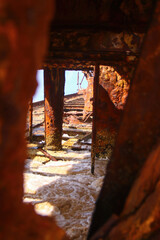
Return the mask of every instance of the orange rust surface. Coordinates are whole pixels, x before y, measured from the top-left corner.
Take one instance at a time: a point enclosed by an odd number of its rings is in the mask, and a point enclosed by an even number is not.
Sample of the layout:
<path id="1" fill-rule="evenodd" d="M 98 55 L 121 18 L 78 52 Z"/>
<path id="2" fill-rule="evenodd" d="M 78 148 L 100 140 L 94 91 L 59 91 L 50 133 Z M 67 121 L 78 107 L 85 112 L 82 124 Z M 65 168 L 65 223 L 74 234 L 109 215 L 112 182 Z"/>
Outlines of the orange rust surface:
<path id="1" fill-rule="evenodd" d="M 125 79 L 121 77 L 113 67 L 109 66 L 101 66 L 100 68 L 99 89 L 98 95 L 97 110 L 97 124 L 96 122 L 97 129 L 101 130 L 107 128 L 108 128 L 108 131 L 115 132 L 117 132 L 121 116 L 122 111 L 125 105 L 128 94 L 129 88 L 129 80 L 126 81 Z M 93 77 L 90 77 L 88 73 L 87 75 L 88 87 L 87 86 L 86 93 L 84 112 L 84 116 L 87 112 L 92 111 L 93 93 Z"/>
<path id="2" fill-rule="evenodd" d="M 111 100 L 107 91 L 100 85 L 99 86 L 99 97 L 97 105 L 97 120 L 96 125 L 98 130 L 107 129 L 108 129 L 109 132 L 117 132 L 120 121 L 122 110 L 117 109 Z"/>
<path id="3" fill-rule="evenodd" d="M 160 235 L 157 231 L 159 231 L 160 227 L 160 145 L 152 151 L 145 163 L 139 176 L 136 180 L 130 192 L 125 205 L 119 222 L 111 231 L 107 239 L 112 240 L 123 240 L 128 239 L 132 240 L 145 239 L 159 239 Z M 154 238 L 154 235 L 157 235 L 156 238 Z"/>
<path id="4" fill-rule="evenodd" d="M 118 73 L 114 67 L 110 66 L 101 66 L 100 85 L 107 91 L 109 95 L 111 100 L 114 104 L 117 109 L 123 109 L 125 105 L 128 94 L 130 83 L 130 81 L 126 75 L 126 79 Z M 124 74 L 127 75 L 127 73 L 130 77 L 131 73 L 131 69 L 127 69 L 127 72 Z M 119 66 L 119 71 L 121 72 L 124 70 L 120 69 L 121 68 L 123 68 Z"/>
<path id="5" fill-rule="evenodd" d="M 96 149 L 96 153 L 100 153 L 104 152 L 108 153 L 108 156 L 111 155 L 112 149 L 114 145 L 115 139 L 119 126 L 122 115 L 122 111 L 124 107 L 128 95 L 129 85 L 129 80 L 126 80 L 120 76 L 114 68 L 110 66 L 100 66 L 99 86 L 96 107 L 96 125 L 97 132 Z M 93 78 L 88 72 L 87 76 L 88 86 L 86 90 L 85 104 L 84 113 L 84 117 L 86 113 L 92 110 L 93 94 Z M 106 146 L 109 146 L 110 150 L 108 150 Z"/>
<path id="6" fill-rule="evenodd" d="M 0 218 L 0 239 L 49 240 L 58 240 L 65 239 L 65 235 L 63 231 L 56 226 L 55 222 L 48 218 L 40 217 L 34 213 L 32 206 L 23 204 L 22 202 L 23 192 L 23 175 L 24 161 L 26 157 L 25 152 L 26 145 L 24 139 L 25 125 L 28 106 L 28 102 L 33 95 L 37 84 L 35 78 L 37 69 L 41 67 L 46 48 L 48 28 L 52 15 L 52 0 L 40 1 L 23 1 L 1 0 L 0 7 L 0 81 L 0 174 L 1 178 L 0 191 L 0 203 L 1 207 Z M 160 60 L 159 47 L 160 25 L 160 1 L 157 1 L 158 5 L 154 19 L 147 37 L 137 71 L 134 79 L 123 120 L 117 140 L 116 147 L 111 162 L 108 167 L 107 175 L 97 205 L 92 227 L 94 232 L 100 226 L 114 213 L 121 214 L 127 196 L 135 179 L 152 148 L 158 141 L 160 134 L 160 116 L 159 111 L 160 93 L 160 86 L 159 82 L 160 72 L 159 64 Z M 145 8 L 140 1 L 133 1 L 133 8 L 131 2 L 125 0 L 120 4 L 103 5 L 99 7 L 100 11 L 97 11 L 97 6 L 92 9 L 89 15 L 89 21 L 91 16 L 98 12 L 98 16 L 104 22 L 110 18 L 110 24 L 114 23 L 114 27 L 120 19 L 121 28 L 124 24 L 124 20 L 132 21 L 133 25 L 136 26 L 139 18 L 143 28 L 143 22 L 150 18 L 153 1 L 149 1 Z M 147 199 L 146 204 L 143 209 L 143 213 L 148 209 L 147 215 L 141 215 L 142 209 L 137 213 L 138 219 L 132 219 L 139 223 L 139 216 L 148 217 L 154 217 L 153 226 L 149 225 L 155 232 L 159 227 L 159 181 L 151 199 Z M 64 1 L 58 1 L 60 8 L 66 2 L 76 17 L 77 10 L 81 17 L 81 12 L 76 6 L 76 11 L 73 11 L 74 1 Z M 70 13 L 68 10 L 66 19 L 70 20 Z M 88 1 L 83 1 L 82 10 L 84 5 L 88 5 Z M 113 14 L 114 6 L 117 14 Z M 80 60 L 83 57 L 79 52 Z M 109 1 L 101 1 L 104 4 Z M 125 59 L 129 59 L 125 53 Z M 65 16 L 62 10 L 60 13 Z M 94 18 L 97 20 L 97 13 Z M 85 24 L 85 14 L 83 19 Z M 116 60 L 115 55 L 112 60 Z M 150 205 L 154 203 L 154 208 Z M 97 4 L 99 1 L 93 1 Z M 112 10 L 110 14 L 108 10 Z M 99 59 L 103 56 L 99 55 Z"/>
<path id="7" fill-rule="evenodd" d="M 160 46 L 159 40 L 160 32 L 160 1 L 157 1 L 157 7 L 143 46 L 142 52 L 132 85 L 130 91 L 123 118 L 118 135 L 114 151 L 110 162 L 107 168 L 107 172 L 101 192 L 98 199 L 93 217 L 90 232 L 90 236 L 94 232 L 109 219 L 112 214 L 119 215 L 122 211 L 127 196 L 138 174 L 152 149 L 159 140 L 160 134 L 160 113 L 159 109 L 160 97 L 160 86 L 159 82 L 160 72 L 159 64 L 160 60 L 160 56 L 159 52 Z M 139 222 L 140 226 L 141 222 Z"/>
<path id="8" fill-rule="evenodd" d="M 88 112 L 92 112 L 93 108 L 93 84 L 94 78 L 93 76 L 89 76 L 89 74 L 86 75 L 87 79 L 86 77 L 88 84 L 88 85 L 85 91 L 85 98 L 84 100 L 85 102 L 83 114 L 83 118 L 85 118 L 88 113 Z"/>
<path id="9" fill-rule="evenodd" d="M 26 119 L 28 107 L 28 103 L 35 91 L 36 87 L 36 70 L 40 67 L 42 59 L 44 56 L 47 44 L 47 36 L 48 28 L 53 12 L 53 0 L 39 1 L 23 1 L 1 0 L 0 7 L 0 56 L 0 174 L 1 178 L 0 189 L 0 239 L 11 240 L 28 240 L 32 239 L 37 240 L 51 239 L 60 240 L 65 238 L 64 231 L 58 228 L 53 220 L 36 215 L 31 205 L 22 204 L 23 194 L 23 173 L 24 163 L 26 156 L 26 144 L 24 138 Z"/>
<path id="10" fill-rule="evenodd" d="M 31 101 L 29 103 L 29 138 L 31 142 L 32 140 L 32 132 L 33 118 L 33 103 L 31 98 Z"/>
<path id="11" fill-rule="evenodd" d="M 160 225 L 160 200 L 160 152 L 160 143 L 155 149 L 151 152 L 134 184 L 128 196 L 123 210 L 119 217 L 113 214 L 100 230 L 97 232 L 91 240 L 105 239 L 110 240 L 136 240 L 143 239 L 154 240 L 152 239 L 159 240 L 160 238 L 160 231 L 159 233 Z"/>
<path id="12" fill-rule="evenodd" d="M 97 104 L 97 119 L 96 124 L 97 132 L 96 151 L 96 153 L 105 155 L 110 158 L 115 142 L 115 138 L 118 131 L 118 129 L 122 115 L 122 111 L 121 109 L 117 109 L 111 100 L 107 91 L 100 85 L 99 86 L 99 98 Z"/>

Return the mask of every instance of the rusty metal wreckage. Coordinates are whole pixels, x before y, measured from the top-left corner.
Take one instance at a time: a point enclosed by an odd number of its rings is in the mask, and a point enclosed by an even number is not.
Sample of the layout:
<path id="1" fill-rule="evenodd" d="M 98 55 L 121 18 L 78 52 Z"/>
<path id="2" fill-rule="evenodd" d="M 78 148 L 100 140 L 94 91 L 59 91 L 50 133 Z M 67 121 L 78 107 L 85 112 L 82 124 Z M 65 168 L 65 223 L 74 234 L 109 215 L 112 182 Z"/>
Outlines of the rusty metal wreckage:
<path id="1" fill-rule="evenodd" d="M 54 149 L 61 149 L 62 131 L 63 102 L 64 94 L 64 84 L 65 80 L 64 73 L 65 69 L 80 70 L 94 70 L 95 78 L 94 76 L 93 117 L 91 167 L 91 172 L 94 173 L 94 172 L 96 137 L 96 107 L 98 99 L 98 92 L 100 65 L 108 65 L 113 66 L 118 69 L 121 74 L 127 79 L 131 80 L 139 57 L 147 26 L 149 19 L 148 11 L 152 9 L 153 4 L 143 5 L 143 16 L 139 15 L 142 5 L 139 0 L 134 7 L 138 10 L 137 18 L 133 21 L 131 21 L 133 14 L 132 10 L 121 3 L 121 7 L 126 15 L 131 15 L 128 18 L 120 15 L 121 20 L 119 24 L 114 21 L 110 15 L 110 21 L 105 26 L 105 21 L 95 25 L 93 23 L 85 24 L 79 24 L 79 17 L 85 18 L 85 16 L 79 16 L 78 11 L 76 21 L 73 20 L 75 16 L 72 14 L 72 21 L 68 18 L 68 13 L 66 15 L 66 21 L 61 21 L 60 16 L 56 15 L 55 19 L 51 25 L 49 50 L 43 64 L 44 72 L 45 109 L 45 135 L 46 147 Z M 73 6 L 72 0 L 69 5 L 68 12 L 71 11 L 71 5 L 77 12 L 76 4 Z M 105 13 L 101 3 L 98 8 L 102 15 Z M 61 14 L 65 8 L 62 10 L 57 2 L 57 12 L 61 9 Z M 114 12 L 118 11 L 115 6 Z M 116 13 L 119 17 L 119 12 Z"/>
<path id="2" fill-rule="evenodd" d="M 159 168 L 156 168 L 154 160 L 159 158 L 160 114 L 159 115 L 160 89 L 159 79 L 160 73 L 159 64 L 160 60 L 159 47 L 160 25 L 160 1 L 124 0 L 113 1 L 82 0 L 80 5 L 77 1 L 67 0 L 56 1 L 55 17 L 51 25 L 50 34 L 50 43 L 48 51 L 42 65 L 46 69 L 45 82 L 46 97 L 45 101 L 46 115 L 46 130 L 47 134 L 46 143 L 52 145 L 55 137 L 59 140 L 61 133 L 61 119 L 62 113 L 57 110 L 54 103 L 62 104 L 64 79 L 63 74 L 64 69 L 89 69 L 95 66 L 94 95 L 94 106 L 96 101 L 99 65 L 106 65 L 113 66 L 121 71 L 123 75 L 131 80 L 131 86 L 128 99 L 118 133 L 115 146 L 98 200 L 93 215 L 89 232 L 88 239 L 104 239 L 117 240 L 159 239 L 159 184 Z M 4 239 L 17 239 L 17 235 L 22 239 L 61 239 L 66 237 L 54 225 L 47 220 L 41 219 L 29 207 L 22 204 L 23 166 L 25 144 L 23 138 L 24 117 L 27 111 L 27 101 L 33 93 L 33 79 L 27 81 L 28 68 L 32 75 L 38 65 L 37 56 L 33 49 L 37 47 L 37 42 L 32 41 L 34 37 L 38 36 L 42 37 L 38 27 L 33 25 L 34 35 L 30 24 L 34 19 L 31 13 L 27 23 L 22 16 L 27 16 L 25 1 L 20 3 L 25 6 L 20 15 L 15 5 L 19 2 L 8 1 L 9 8 L 2 4 L 3 14 L 1 27 L 3 36 L 1 40 L 2 44 L 2 67 L 1 102 L 1 111 L 0 126 L 3 131 L 0 136 L 1 158 L 1 175 L 3 180 L 1 186 L 1 198 L 3 207 L 1 217 L 1 234 Z M 37 17 L 37 23 L 41 24 L 42 28 L 45 28 L 49 20 L 48 14 L 49 8 L 45 5 L 46 12 Z M 143 174 L 147 174 L 154 169 L 149 179 L 144 178 Z M 94 151 L 92 151 L 92 173 L 94 170 Z M 15 39 L 19 39 L 19 48 L 15 48 Z M 19 71 L 19 65 L 23 59 L 23 71 Z M 31 2 L 33 9 L 39 9 L 35 2 Z M 93 147 L 95 139 L 95 126 L 93 132 Z M 60 142 L 55 141 L 56 147 L 60 148 Z M 8 71 L 7 75 L 5 66 L 12 66 Z M 24 92 L 27 100 L 22 101 Z M 6 32 L 5 28 L 10 27 L 10 31 Z M 134 198 L 135 188 L 138 194 Z M 43 220 L 46 224 L 42 230 Z M 18 145 L 22 143 L 22 151 Z M 19 60 L 17 65 L 14 57 Z M 28 58 L 28 50 L 30 50 L 30 57 Z M 140 182 L 141 176 L 145 181 Z M 10 48 L 11 55 L 7 53 Z M 54 125 L 56 132 L 52 131 Z M 25 39 L 27 44 L 22 44 Z M 139 196 L 143 197 L 139 202 Z M 96 114 L 93 119 L 96 121 Z M 154 207 L 151 201 L 154 200 Z M 45 22 L 43 26 L 41 20 Z M 141 182 L 139 189 L 137 186 Z"/>
<path id="3" fill-rule="evenodd" d="M 141 20 L 140 5 L 134 6 L 138 11 L 137 18 L 131 22 L 131 17 L 133 13 L 131 9 L 127 9 L 122 3 L 122 8 L 124 7 L 124 12 L 131 15 L 128 19 L 124 16 L 120 16 L 121 20 L 120 23 L 114 22 L 111 15 L 109 20 L 103 21 L 96 25 L 95 24 L 95 19 L 87 25 L 83 23 L 79 24 L 81 18 L 85 18 L 84 12 L 80 17 L 75 4 L 70 1 L 67 13 L 62 21 L 61 17 L 65 7 L 61 9 L 59 3 L 57 3 L 57 13 L 60 9 L 61 14 L 56 16 L 51 26 L 50 37 L 50 43 L 48 53 L 44 61 L 43 67 L 45 70 L 44 82 L 45 94 L 45 138 L 47 146 L 54 149 L 61 149 L 62 121 L 63 98 L 64 77 L 64 75 L 59 73 L 67 69 L 86 70 L 95 69 L 94 85 L 93 120 L 92 151 L 92 155 L 91 172 L 94 173 L 94 169 L 96 137 L 96 108 L 98 96 L 99 69 L 100 65 L 108 65 L 113 66 L 119 70 L 126 78 L 131 79 L 139 56 L 146 29 L 148 18 L 147 12 L 150 7 L 152 7 L 152 4 L 144 5 L 144 11 L 143 16 L 145 20 L 139 21 Z M 72 20 L 68 17 L 72 7 L 75 9 L 77 16 L 74 21 L 75 16 L 72 12 Z M 102 15 L 104 14 L 103 3 L 98 8 Z M 86 3 L 82 2 L 82 6 L 86 11 Z M 113 6 L 115 12 L 119 15 L 116 8 L 118 6 Z M 95 18 L 97 17 L 97 13 L 95 13 Z"/>

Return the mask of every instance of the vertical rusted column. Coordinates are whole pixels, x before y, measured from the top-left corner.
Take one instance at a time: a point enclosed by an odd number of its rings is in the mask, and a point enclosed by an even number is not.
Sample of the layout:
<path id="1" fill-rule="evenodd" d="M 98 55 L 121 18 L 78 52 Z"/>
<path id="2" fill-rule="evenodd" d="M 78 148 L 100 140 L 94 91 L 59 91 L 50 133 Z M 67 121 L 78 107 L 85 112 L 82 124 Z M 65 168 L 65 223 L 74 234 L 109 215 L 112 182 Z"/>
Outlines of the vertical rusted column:
<path id="1" fill-rule="evenodd" d="M 29 103 L 29 139 L 31 143 L 32 141 L 32 132 L 33 118 L 33 99 L 31 99 L 31 101 Z"/>
<path id="2" fill-rule="evenodd" d="M 65 72 L 63 69 L 59 69 L 51 68 L 53 69 L 45 68 L 44 71 L 44 83 L 45 103 L 45 136 L 46 146 L 48 149 L 59 150 L 62 148 L 61 142 L 62 138 L 62 131 L 63 111 L 64 87 L 65 77 Z"/>
<path id="3" fill-rule="evenodd" d="M 95 160 L 95 156 L 96 150 L 95 152 L 96 144 L 96 136 L 97 132 L 96 129 L 97 113 L 96 114 L 97 110 L 98 96 L 99 77 L 99 66 L 98 62 L 95 66 L 95 71 L 93 87 L 93 115 L 92 132 L 92 142 L 91 159 L 91 173 L 94 174 Z"/>

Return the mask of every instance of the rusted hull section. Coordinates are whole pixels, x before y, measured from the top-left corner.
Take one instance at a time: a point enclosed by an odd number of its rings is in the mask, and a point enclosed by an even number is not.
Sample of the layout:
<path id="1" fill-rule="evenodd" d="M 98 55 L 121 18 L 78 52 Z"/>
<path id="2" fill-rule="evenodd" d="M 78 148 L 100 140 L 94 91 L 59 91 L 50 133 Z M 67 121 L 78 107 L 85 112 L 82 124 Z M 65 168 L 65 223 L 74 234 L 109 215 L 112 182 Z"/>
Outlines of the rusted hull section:
<path id="1" fill-rule="evenodd" d="M 62 133 L 62 128 L 63 108 L 64 89 L 65 73 L 63 69 L 53 69 L 45 68 L 44 73 L 44 81 L 45 101 L 45 135 L 46 147 L 51 149 L 60 150 L 62 146 L 61 147 Z"/>
<path id="2" fill-rule="evenodd" d="M 139 63 L 130 91 L 123 118 L 116 142 L 115 149 L 107 169 L 107 174 L 98 200 L 96 204 L 96 208 L 94 213 L 90 230 L 89 237 L 101 226 L 115 214 L 119 215 L 122 213 L 125 202 L 130 191 L 137 176 L 140 174 L 146 160 L 154 146 L 159 142 L 160 132 L 160 114 L 159 110 L 160 96 L 160 86 L 159 82 L 160 70 L 159 66 L 160 58 L 159 44 L 160 28 L 160 2 L 159 0 L 152 23 L 146 37 Z M 132 215 L 136 216 L 138 208 L 142 209 L 143 204 L 149 199 L 149 195 L 146 194 L 146 198 L 141 202 L 137 208 L 132 208 L 128 214 L 128 223 L 125 215 L 125 222 L 123 214 L 121 219 L 124 224 L 124 228 L 122 229 L 114 227 L 116 235 L 108 235 L 103 238 L 112 240 L 121 239 L 130 239 L 134 240 L 141 239 L 148 239 L 143 231 L 145 229 L 149 229 L 150 234 L 154 229 L 155 224 L 159 229 L 160 226 L 155 216 L 152 217 L 152 213 L 147 210 L 148 219 L 152 219 L 150 223 L 146 223 L 146 228 L 144 228 L 143 222 L 146 217 L 146 212 L 139 211 L 139 215 L 136 221 L 138 228 L 131 229 L 131 226 L 135 226 L 135 221 Z M 145 188 L 140 190 L 136 196 L 138 199 L 141 192 L 146 191 Z M 152 177 L 150 177 L 147 184 L 152 183 Z M 152 191 L 154 192 L 156 185 L 153 185 Z M 159 196 L 156 200 L 159 201 Z"/>

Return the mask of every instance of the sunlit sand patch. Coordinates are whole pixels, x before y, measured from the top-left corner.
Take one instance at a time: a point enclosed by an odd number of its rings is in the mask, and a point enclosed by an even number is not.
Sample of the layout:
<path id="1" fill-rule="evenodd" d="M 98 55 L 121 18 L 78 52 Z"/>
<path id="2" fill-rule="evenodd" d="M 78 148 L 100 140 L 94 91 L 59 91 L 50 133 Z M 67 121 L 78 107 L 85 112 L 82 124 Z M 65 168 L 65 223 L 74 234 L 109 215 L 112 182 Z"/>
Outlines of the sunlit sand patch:
<path id="1" fill-rule="evenodd" d="M 63 228 L 71 239 L 84 240 L 86 236 L 91 219 L 91 217 L 95 204 L 96 199 L 101 188 L 107 162 L 107 159 L 101 159 L 100 161 L 96 161 L 95 175 L 91 175 L 90 169 L 91 165 L 90 152 L 86 151 L 74 151 L 70 150 L 64 151 L 57 151 L 59 152 L 51 151 L 47 151 L 56 158 L 62 159 L 58 161 L 50 161 L 46 158 L 43 155 L 40 151 L 35 151 L 35 155 L 32 160 L 27 158 L 25 169 L 24 178 L 24 202 L 29 202 L 33 204 L 36 212 L 41 215 L 51 216 L 55 218 L 59 226 Z"/>
<path id="2" fill-rule="evenodd" d="M 39 214 L 45 216 L 53 216 L 54 209 L 55 207 L 51 204 L 48 202 L 43 202 L 41 203 L 36 203 L 34 208 L 37 214 Z"/>
<path id="3" fill-rule="evenodd" d="M 32 198 L 32 195 L 28 194 L 27 193 L 27 197 L 24 198 L 24 202 L 28 203 L 33 202 L 38 203 L 36 202 L 41 202 L 41 199 L 39 198 Z M 29 196 L 30 196 L 30 197 L 29 198 Z"/>
<path id="4" fill-rule="evenodd" d="M 57 180 L 57 179 L 61 177 L 57 176 L 54 176 L 54 178 L 51 178 L 47 176 L 39 175 L 33 173 L 35 172 L 30 172 L 32 173 L 25 173 L 24 176 L 24 187 L 23 185 L 24 190 L 24 194 L 26 193 L 30 193 L 35 194 L 38 188 L 42 187 L 42 186 L 50 183 Z"/>
<path id="5" fill-rule="evenodd" d="M 72 166 L 77 163 L 73 162 L 69 162 L 59 161 L 58 163 L 60 164 L 57 164 L 57 162 L 48 163 L 44 166 L 40 166 L 38 170 L 38 172 L 46 173 L 64 175 L 68 174 L 70 169 L 72 169 Z"/>

